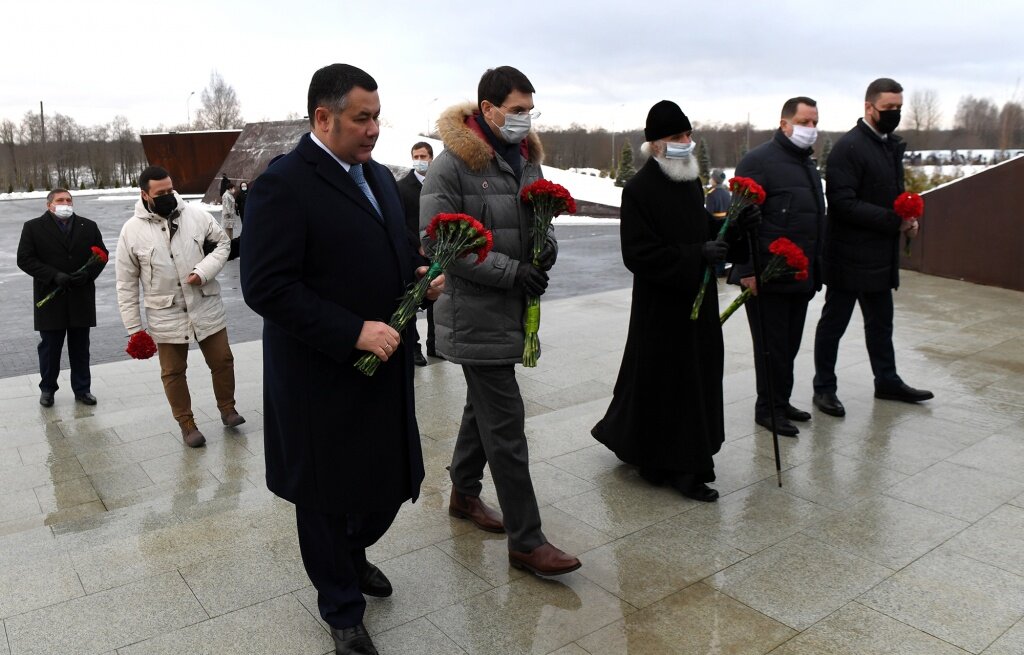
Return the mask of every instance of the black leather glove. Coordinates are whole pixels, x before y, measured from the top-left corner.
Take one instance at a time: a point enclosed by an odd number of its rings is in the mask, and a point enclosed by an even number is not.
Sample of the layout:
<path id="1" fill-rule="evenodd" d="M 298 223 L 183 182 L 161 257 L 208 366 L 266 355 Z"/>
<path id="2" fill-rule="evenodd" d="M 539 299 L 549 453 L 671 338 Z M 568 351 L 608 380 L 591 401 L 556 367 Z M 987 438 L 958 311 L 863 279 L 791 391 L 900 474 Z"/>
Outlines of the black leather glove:
<path id="1" fill-rule="evenodd" d="M 744 232 L 748 232 L 754 230 L 761 223 L 762 217 L 761 211 L 759 205 L 755 204 L 747 205 L 737 216 L 736 223 L 737 227 Z"/>
<path id="2" fill-rule="evenodd" d="M 548 276 L 544 271 L 528 262 L 520 262 L 515 277 L 514 285 L 523 290 L 529 295 L 535 297 L 540 297 L 545 291 L 548 285 Z"/>
<path id="3" fill-rule="evenodd" d="M 727 242 L 715 240 L 705 242 L 701 248 L 701 254 L 708 264 L 716 265 L 725 261 L 728 250 Z"/>
<path id="4" fill-rule="evenodd" d="M 544 271 L 549 271 L 554 265 L 557 255 L 557 248 L 552 242 L 548 241 L 545 244 L 538 257 L 539 267 Z"/>
<path id="5" fill-rule="evenodd" d="M 61 289 L 66 290 L 71 286 L 72 281 L 72 277 L 64 272 L 59 272 L 55 275 L 53 280 L 57 287 Z"/>
<path id="6" fill-rule="evenodd" d="M 80 270 L 70 275 L 70 285 L 73 287 L 81 287 L 88 283 L 90 279 L 87 271 L 83 270 Z"/>

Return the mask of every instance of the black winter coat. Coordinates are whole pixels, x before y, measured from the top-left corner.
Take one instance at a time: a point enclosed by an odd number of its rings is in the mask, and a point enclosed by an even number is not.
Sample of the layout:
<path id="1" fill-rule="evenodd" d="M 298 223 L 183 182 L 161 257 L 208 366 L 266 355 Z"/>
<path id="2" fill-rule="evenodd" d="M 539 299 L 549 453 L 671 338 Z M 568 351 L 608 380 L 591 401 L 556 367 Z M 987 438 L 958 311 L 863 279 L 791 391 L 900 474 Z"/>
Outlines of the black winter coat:
<path id="1" fill-rule="evenodd" d="M 363 352 L 354 348 L 365 320 L 387 322 L 407 287 L 414 282 L 417 261 L 406 235 L 403 212 L 394 177 L 387 168 L 371 160 L 363 165 L 364 174 L 383 213 L 383 221 L 346 171 L 305 134 L 294 150 L 265 171 L 250 188 L 246 225 L 241 237 L 246 256 L 240 259 L 241 286 L 246 303 L 264 318 L 263 347 L 266 480 L 269 489 L 286 500 L 324 513 L 333 514 L 392 510 L 409 498 L 416 499 L 424 473 L 414 402 L 412 354 L 405 337 L 389 361 L 382 363 L 371 378 L 352 367 Z"/>
<path id="2" fill-rule="evenodd" d="M 820 176 L 811 155 L 812 148 L 802 149 L 796 146 L 781 130 L 777 130 L 772 139 L 748 152 L 740 162 L 735 175 L 755 179 L 766 191 L 766 200 L 762 207 L 762 222 L 758 229 L 761 265 L 766 265 L 770 258 L 769 245 L 778 237 L 786 237 L 802 249 L 810 262 L 808 280 L 798 281 L 791 276 L 784 276 L 763 285 L 766 293 L 797 293 L 808 294 L 821 288 L 821 240 L 825 211 L 825 202 Z M 737 285 L 741 277 L 753 276 L 753 265 L 749 261 L 732 267 L 729 281 Z"/>
<path id="3" fill-rule="evenodd" d="M 416 176 L 414 171 L 410 170 L 408 174 L 400 179 L 397 183 L 404 210 L 406 227 L 410 242 L 417 251 L 420 247 L 419 220 L 419 202 L 422 184 Z"/>
<path id="4" fill-rule="evenodd" d="M 885 141 L 860 119 L 855 127 L 837 141 L 827 161 L 826 173 L 828 208 L 823 258 L 824 283 L 842 290 L 875 292 L 899 287 L 900 228 L 902 220 L 893 209 L 894 200 L 904 191 L 904 174 L 902 160 L 907 145 L 900 137 L 890 134 Z"/>
<path id="5" fill-rule="evenodd" d="M 689 316 L 707 265 L 701 254 L 701 246 L 716 236 L 717 226 L 705 208 L 701 181 L 671 182 L 652 157 L 624 187 L 621 206 L 621 239 L 624 264 L 634 275 L 628 335 L 612 401 L 603 419 L 591 430 L 596 439 L 610 448 L 621 460 L 638 466 L 690 474 L 705 482 L 715 480 L 713 458 L 724 441 L 723 379 L 724 351 L 715 276 L 711 278 L 697 321 L 692 321 Z M 740 241 L 730 249 L 731 258 L 745 259 L 748 254 Z"/>
<path id="6" fill-rule="evenodd" d="M 56 223 L 53 215 L 48 211 L 41 216 L 25 222 L 17 252 L 17 266 L 33 278 L 33 303 L 38 302 L 57 287 L 55 276 L 59 272 L 71 275 L 86 263 L 92 255 L 91 246 L 97 246 L 107 253 L 97 223 L 76 214 L 72 215 L 70 235 L 66 236 Z M 53 298 L 42 307 L 34 310 L 34 330 L 61 330 L 69 328 L 96 326 L 95 281 L 106 264 L 98 262 L 89 266 L 87 280 L 83 285 L 70 287 Z"/>

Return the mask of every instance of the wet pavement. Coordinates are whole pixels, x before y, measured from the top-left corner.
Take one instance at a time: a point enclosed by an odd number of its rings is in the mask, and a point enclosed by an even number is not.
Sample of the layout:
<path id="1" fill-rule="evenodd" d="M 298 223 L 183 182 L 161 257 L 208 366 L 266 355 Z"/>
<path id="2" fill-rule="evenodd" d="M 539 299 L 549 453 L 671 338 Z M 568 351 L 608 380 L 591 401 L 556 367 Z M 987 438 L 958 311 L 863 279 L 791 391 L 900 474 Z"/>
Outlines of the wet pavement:
<path id="1" fill-rule="evenodd" d="M 1024 302 L 1020 293 L 905 272 L 896 300 L 896 343 L 899 371 L 909 384 L 933 389 L 936 399 L 916 406 L 874 399 L 860 316 L 855 317 L 839 351 L 839 394 L 849 413 L 841 420 L 814 411 L 796 439 L 782 438 L 783 488 L 776 487 L 770 435 L 753 422 L 754 381 L 749 331 L 742 315 L 726 323 L 726 443 L 716 459 L 718 503 L 702 504 L 648 484 L 590 437 L 589 430 L 607 408 L 622 352 L 631 301 L 628 288 L 545 299 L 541 336 L 545 349 L 537 369 L 516 368 L 526 403 L 531 466 L 547 538 L 581 557 L 583 568 L 555 580 L 541 580 L 507 566 L 505 539 L 447 516 L 448 465 L 466 391 L 460 368 L 440 360 L 416 371 L 417 406 L 426 470 L 421 499 L 403 507 L 393 528 L 368 554 L 395 585 L 392 598 L 369 599 L 365 623 L 381 653 L 394 654 L 824 654 L 1018 655 L 1024 651 Z M 221 428 L 207 372 L 193 352 L 192 387 L 199 425 L 209 440 L 202 450 L 184 448 L 164 400 L 156 361 L 119 361 L 93 366 L 96 407 L 81 406 L 62 390 L 53 409 L 39 407 L 36 373 L 0 378 L 0 655 L 45 653 L 150 654 L 168 653 L 327 654 L 334 651 L 298 554 L 293 507 L 264 488 L 261 343 L 236 339 L 237 399 L 247 422 L 238 431 Z M 797 366 L 793 404 L 810 410 L 813 331 L 824 298 L 813 300 Z M 578 256 L 583 264 L 600 267 L 585 246 Z M 483 498 L 495 503 L 493 485 L 485 478 Z M 724 304 L 736 291 L 720 288 Z"/>

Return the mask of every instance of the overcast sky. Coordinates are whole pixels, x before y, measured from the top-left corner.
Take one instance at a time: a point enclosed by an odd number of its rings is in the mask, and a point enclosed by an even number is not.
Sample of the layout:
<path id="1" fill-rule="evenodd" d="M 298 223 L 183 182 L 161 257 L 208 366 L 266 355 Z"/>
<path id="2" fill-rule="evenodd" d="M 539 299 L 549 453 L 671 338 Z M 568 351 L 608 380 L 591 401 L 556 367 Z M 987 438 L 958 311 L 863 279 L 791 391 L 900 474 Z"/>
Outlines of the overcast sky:
<path id="1" fill-rule="evenodd" d="M 685 2 L 664 0 L 455 2 L 447 0 L 348 2 L 330 0 L 113 2 L 6 0 L 0 25 L 0 117 L 17 120 L 44 101 L 47 113 L 61 112 L 87 125 L 107 122 L 123 113 L 137 129 L 182 123 L 199 105 L 200 94 L 214 68 L 236 89 L 246 121 L 281 120 L 292 112 L 305 116 L 306 89 L 313 70 L 330 63 L 346 62 L 363 68 L 378 80 L 384 119 L 397 128 L 422 131 L 450 104 L 475 98 L 478 79 L 484 69 L 505 64 L 520 68 L 535 85 L 539 127 L 581 124 L 619 130 L 643 125 L 649 107 L 661 98 L 675 100 L 694 123 L 752 122 L 757 128 L 775 127 L 783 100 L 799 94 L 818 99 L 822 130 L 846 130 L 861 115 L 864 89 L 874 77 L 897 78 L 908 91 L 933 89 L 942 103 L 944 126 L 950 126 L 959 97 L 968 94 L 996 101 L 1022 100 L 1024 2 L 1004 0 L 983 2 L 902 0 L 851 2 Z"/>

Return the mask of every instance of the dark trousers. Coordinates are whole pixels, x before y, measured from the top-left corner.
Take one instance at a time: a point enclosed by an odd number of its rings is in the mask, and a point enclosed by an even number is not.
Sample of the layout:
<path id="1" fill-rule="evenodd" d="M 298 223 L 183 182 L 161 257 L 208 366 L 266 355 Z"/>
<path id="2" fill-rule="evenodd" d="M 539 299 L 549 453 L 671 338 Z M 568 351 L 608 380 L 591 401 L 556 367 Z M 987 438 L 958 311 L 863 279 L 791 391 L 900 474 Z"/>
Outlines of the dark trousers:
<path id="1" fill-rule="evenodd" d="M 91 373 L 89 367 L 90 327 L 82 327 L 57 330 L 41 330 L 38 351 L 41 380 L 39 387 L 41 391 L 55 393 L 58 389 L 58 377 L 60 370 L 61 356 L 66 335 L 68 347 L 71 387 L 76 396 L 91 392 Z"/>
<path id="2" fill-rule="evenodd" d="M 467 399 L 450 469 L 454 490 L 468 496 L 479 496 L 482 488 L 481 481 L 485 464 L 489 465 L 507 533 L 509 550 L 530 551 L 547 542 L 542 532 L 540 514 L 529 471 L 528 449 L 525 431 L 525 408 L 516 379 L 513 365 L 481 366 L 462 365 L 467 385 Z"/>
<path id="3" fill-rule="evenodd" d="M 784 414 L 784 410 L 790 399 L 794 382 L 793 368 L 795 358 L 800 348 L 808 304 L 812 296 L 807 294 L 779 294 L 765 293 L 751 298 L 744 304 L 752 337 L 755 363 L 757 398 L 755 405 L 755 415 L 768 418 L 771 407 L 766 374 L 764 367 L 764 357 L 758 323 L 759 313 L 763 318 L 771 363 L 775 410 L 777 414 Z"/>
<path id="4" fill-rule="evenodd" d="M 837 389 L 837 380 L 835 372 L 839 343 L 849 323 L 855 304 L 859 302 L 864 320 L 865 337 L 876 388 L 888 387 L 902 382 L 896 371 L 895 357 L 892 339 L 894 310 L 891 290 L 876 292 L 863 292 L 839 290 L 828 287 L 826 294 L 825 304 L 816 331 L 814 352 L 815 362 L 814 393 L 835 393 Z"/>
<path id="5" fill-rule="evenodd" d="M 358 576 L 367 566 L 366 549 L 375 543 L 385 534 L 397 515 L 399 506 L 392 511 L 373 512 L 354 514 L 326 514 L 296 505 L 296 519 L 300 551 L 305 569 L 318 594 L 318 605 L 321 616 L 326 623 L 337 629 L 352 627 L 362 622 L 366 604 L 358 585 Z"/>

